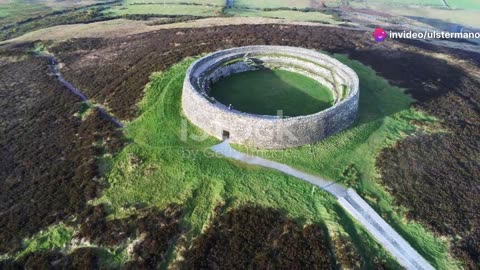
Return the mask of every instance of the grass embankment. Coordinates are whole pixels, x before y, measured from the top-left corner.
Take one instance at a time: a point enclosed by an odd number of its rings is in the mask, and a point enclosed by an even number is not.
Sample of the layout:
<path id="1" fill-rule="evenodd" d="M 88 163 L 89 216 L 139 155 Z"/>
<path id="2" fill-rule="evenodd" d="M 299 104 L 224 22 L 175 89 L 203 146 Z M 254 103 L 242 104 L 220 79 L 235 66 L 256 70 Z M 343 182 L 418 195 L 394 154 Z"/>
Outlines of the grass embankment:
<path id="1" fill-rule="evenodd" d="M 251 202 L 263 206 L 283 209 L 291 217 L 310 223 L 320 222 L 325 224 L 329 230 L 332 238 L 350 235 L 362 257 L 366 258 L 366 266 L 371 266 L 375 257 L 384 258 L 390 267 L 399 267 L 382 248 L 360 227 L 347 216 L 330 195 L 302 181 L 271 170 L 249 166 L 214 156 L 207 148 L 217 143 L 217 140 L 209 137 L 204 141 L 182 140 L 182 131 L 188 130 L 188 134 L 203 134 L 200 130 L 190 125 L 182 116 L 180 100 L 184 76 L 188 66 L 193 62 L 191 58 L 160 74 L 153 74 L 151 83 L 147 86 L 144 100 L 140 104 L 141 115 L 126 127 L 126 133 L 132 142 L 118 155 L 107 160 L 111 167 L 108 177 L 110 186 L 102 198 L 98 199 L 96 203 L 106 203 L 111 205 L 118 217 L 128 212 L 123 206 L 141 203 L 163 207 L 170 203 L 184 204 L 183 226 L 189 230 L 188 239 L 190 240 L 208 226 L 217 205 L 224 204 L 230 209 Z"/>
<path id="2" fill-rule="evenodd" d="M 411 135 L 422 127 L 426 132 L 435 127 L 435 119 L 411 108 L 413 99 L 398 88 L 392 86 L 384 79 L 376 75 L 374 71 L 358 62 L 350 60 L 344 56 L 336 56 L 336 58 L 356 71 L 360 79 L 360 95 L 359 116 L 354 126 L 343 132 L 318 143 L 297 148 L 279 151 L 262 151 L 261 153 L 275 160 L 343 184 L 354 188 L 401 234 L 423 255 L 438 269 L 452 269 L 454 265 L 448 255 L 448 247 L 446 243 L 436 238 L 417 223 L 408 221 L 405 217 L 406 210 L 395 206 L 392 198 L 379 181 L 379 175 L 375 167 L 376 159 L 382 149 L 392 145 L 401 138 Z M 245 151 L 250 150 L 244 147 L 237 147 Z"/>
<path id="3" fill-rule="evenodd" d="M 306 115 L 318 112 L 329 107 L 333 104 L 333 95 L 329 89 L 313 79 L 297 73 L 277 69 L 271 70 L 266 69 L 256 71 L 244 72 L 235 74 L 222 79 L 213 85 L 211 95 L 217 100 L 223 104 L 232 104 L 234 109 L 244 112 L 263 115 L 277 115 L 277 111 L 281 110 L 284 116 L 293 116 Z"/>

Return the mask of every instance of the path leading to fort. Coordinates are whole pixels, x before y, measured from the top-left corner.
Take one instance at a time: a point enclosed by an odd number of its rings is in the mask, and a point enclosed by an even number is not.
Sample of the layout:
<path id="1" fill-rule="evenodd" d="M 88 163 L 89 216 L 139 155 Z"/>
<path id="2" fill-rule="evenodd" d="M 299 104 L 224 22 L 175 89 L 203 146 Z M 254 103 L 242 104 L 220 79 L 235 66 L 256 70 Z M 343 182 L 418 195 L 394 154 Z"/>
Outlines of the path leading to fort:
<path id="1" fill-rule="evenodd" d="M 361 224 L 365 227 L 365 229 L 395 257 L 400 264 L 407 269 L 435 269 L 414 249 L 382 218 L 351 188 L 348 189 L 340 185 L 313 175 L 302 172 L 284 164 L 272 161 L 255 156 L 247 155 L 232 148 L 227 140 L 212 147 L 213 151 L 226 157 L 238 160 L 248 164 L 257 165 L 277 170 L 289 175 L 296 177 L 315 185 L 335 196 L 342 207 Z"/>

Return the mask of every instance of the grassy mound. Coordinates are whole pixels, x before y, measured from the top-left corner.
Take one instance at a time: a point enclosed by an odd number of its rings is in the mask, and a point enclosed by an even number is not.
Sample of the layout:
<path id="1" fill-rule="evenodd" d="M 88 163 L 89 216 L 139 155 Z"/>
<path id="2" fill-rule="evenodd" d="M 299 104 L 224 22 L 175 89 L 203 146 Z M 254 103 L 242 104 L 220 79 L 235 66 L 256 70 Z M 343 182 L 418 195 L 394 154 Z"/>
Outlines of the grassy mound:
<path id="1" fill-rule="evenodd" d="M 312 114 L 325 109 L 333 105 L 333 95 L 329 89 L 313 79 L 300 74 L 288 71 L 275 69 L 275 70 L 264 69 L 264 70 L 251 71 L 239 73 L 224 78 L 212 85 L 212 90 L 210 94 L 220 102 L 226 105 L 232 104 L 234 109 L 239 111 L 262 115 L 277 115 L 278 110 L 283 111 L 283 116 L 295 116 Z"/>
<path id="2" fill-rule="evenodd" d="M 165 72 L 153 75 L 143 100 L 140 105 L 141 115 L 126 127 L 126 132 L 131 142 L 120 154 L 106 160 L 111 167 L 107 176 L 111 185 L 96 202 L 109 204 L 114 212 L 113 217 L 127 216 L 131 209 L 127 206 L 138 204 L 157 206 L 161 208 L 173 202 L 183 206 L 182 226 L 187 229 L 186 246 L 190 245 L 194 238 L 207 227 L 215 216 L 217 206 L 223 205 L 226 210 L 236 208 L 250 202 L 263 207 L 271 207 L 285 211 L 289 217 L 305 222 L 325 224 L 329 232 L 329 236 L 339 250 L 349 245 L 360 253 L 357 263 L 371 269 L 379 257 L 387 265 L 394 268 L 399 267 L 388 253 L 373 240 L 363 228 L 350 219 L 333 198 L 325 192 L 300 180 L 278 172 L 234 162 L 214 155 L 208 148 L 219 141 L 207 136 L 204 141 L 185 139 L 185 132 L 190 139 L 194 135 L 200 136 L 203 132 L 188 123 L 181 113 L 181 94 L 185 72 L 194 59 L 189 59 L 174 66 Z M 167 254 L 167 263 L 173 262 L 177 251 L 173 250 Z"/>
<path id="3" fill-rule="evenodd" d="M 114 211 L 110 218 L 116 219 L 128 216 L 135 211 L 131 206 L 137 204 L 162 208 L 171 203 L 177 203 L 185 207 L 180 222 L 187 233 L 183 247 L 171 247 L 165 255 L 165 264 L 174 263 L 179 251 L 192 245 L 196 236 L 208 228 L 219 213 L 218 206 L 227 211 L 249 203 L 265 207 L 280 209 L 302 224 L 319 223 L 325 225 L 337 262 L 343 265 L 352 259 L 343 259 L 338 256 L 349 252 L 344 251 L 352 249 L 359 254 L 355 264 L 371 270 L 380 260 L 389 268 L 399 268 L 396 263 L 385 250 L 374 241 L 365 230 L 348 216 L 330 195 L 302 181 L 274 171 L 246 165 L 216 156 L 207 149 L 218 141 L 208 136 L 200 136 L 204 133 L 190 125 L 182 115 L 180 98 L 185 72 L 193 60 L 189 59 L 174 66 L 165 72 L 153 75 L 140 105 L 141 115 L 126 126 L 126 131 L 131 143 L 114 157 L 106 156 L 104 162 L 110 186 L 94 204 L 105 203 Z M 387 220 L 439 269 L 454 269 L 447 253 L 447 246 L 416 223 L 407 223 L 402 216 L 402 209 L 392 208 L 393 200 L 377 181 L 378 175 L 375 168 L 375 160 L 379 152 L 399 139 L 419 129 L 418 123 L 427 128 L 434 119 L 410 108 L 412 100 L 399 89 L 393 87 L 367 67 L 344 57 L 336 57 L 357 71 L 361 82 L 360 113 L 358 122 L 350 129 L 319 143 L 285 151 L 268 151 L 256 153 L 326 177 L 356 188 Z M 124 255 L 127 246 L 118 246 L 114 251 Z"/>
<path id="4" fill-rule="evenodd" d="M 219 204 L 231 209 L 252 201 L 259 206 L 279 208 L 286 211 L 290 217 L 302 219 L 308 222 L 324 222 L 329 230 L 334 242 L 341 235 L 347 235 L 354 245 L 363 250 L 361 255 L 364 265 L 373 265 L 378 254 L 386 258 L 390 257 L 362 228 L 349 219 L 331 196 L 304 182 L 277 172 L 250 166 L 216 156 L 207 149 L 218 142 L 190 124 L 182 115 L 180 102 L 181 92 L 185 72 L 192 60 L 187 60 L 173 67 L 166 72 L 154 75 L 146 90 L 146 95 L 140 106 L 141 116 L 127 126 L 126 131 L 132 143 L 109 162 L 112 166 L 108 178 L 111 186 L 98 201 L 112 205 L 118 215 L 123 215 L 123 206 L 141 203 L 162 207 L 170 203 L 177 203 L 186 206 L 183 223 L 189 230 L 189 241 L 209 225 Z M 404 210 L 393 207 L 393 199 L 377 181 L 378 177 L 375 166 L 375 160 L 381 150 L 422 127 L 427 130 L 436 120 L 411 108 L 412 99 L 398 88 L 391 86 L 368 67 L 342 56 L 336 57 L 355 70 L 360 77 L 361 85 L 359 120 L 351 129 L 316 144 L 282 151 L 264 151 L 255 153 L 325 177 L 355 188 L 424 256 L 440 269 L 451 269 L 453 265 L 449 258 L 447 245 L 416 223 L 407 221 L 403 218 Z M 255 151 L 243 148 L 244 151 Z"/>

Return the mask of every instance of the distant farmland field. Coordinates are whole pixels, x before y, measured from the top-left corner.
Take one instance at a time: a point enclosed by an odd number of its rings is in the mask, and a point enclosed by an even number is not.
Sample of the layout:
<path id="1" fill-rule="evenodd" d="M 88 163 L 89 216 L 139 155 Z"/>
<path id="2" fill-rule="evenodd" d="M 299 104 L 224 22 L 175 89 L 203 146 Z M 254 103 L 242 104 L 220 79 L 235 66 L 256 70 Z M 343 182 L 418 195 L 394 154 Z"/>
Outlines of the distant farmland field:
<path id="1" fill-rule="evenodd" d="M 441 0 L 367 0 L 367 3 L 374 4 L 383 4 L 404 5 L 416 5 L 435 6 L 445 6 L 444 2 Z"/>
<path id="2" fill-rule="evenodd" d="M 300 8 L 309 7 L 310 5 L 310 1 L 308 0 L 300 0 L 296 1 L 288 0 L 267 0 L 263 1 L 253 0 L 234 0 L 234 6 L 237 7 L 259 8 L 268 8 L 289 7 L 295 7 Z"/>
<path id="3" fill-rule="evenodd" d="M 256 10 L 244 8 L 240 8 L 236 9 L 227 9 L 225 14 L 244 17 L 260 17 L 273 18 L 286 19 L 292 21 L 302 21 L 319 22 L 331 24 L 338 24 L 342 22 L 337 20 L 331 15 L 319 12 L 305 12 L 289 10 L 278 10 L 270 11 Z"/>
<path id="4" fill-rule="evenodd" d="M 263 1 L 253 0 L 234 0 L 234 6 L 237 7 L 260 8 L 277 8 L 282 7 L 297 8 L 316 7 L 320 7 L 322 2 L 329 6 L 335 6 L 340 4 L 341 0 L 329 0 L 325 1 L 315 0 L 267 0 Z"/>
<path id="5" fill-rule="evenodd" d="M 127 4 L 140 4 L 138 3 L 145 4 L 173 4 L 190 3 L 194 4 L 215 5 L 220 5 L 224 4 L 224 0 L 125 0 L 124 3 Z"/>
<path id="6" fill-rule="evenodd" d="M 32 16 L 40 15 L 48 12 L 49 10 L 48 6 L 37 4 L 32 4 L 28 5 L 23 3 L 15 2 L 11 3 L 5 4 L 0 4 L 0 22 L 6 19 L 15 17 L 20 20 Z"/>
<path id="7" fill-rule="evenodd" d="M 458 9 L 480 9 L 480 1 L 476 0 L 444 0 L 446 1 L 440 0 L 367 0 L 366 2 L 367 6 L 384 5 L 406 6 L 409 5 L 427 6 L 436 7 L 447 7 Z M 360 3 L 355 3 L 353 0 L 348 2 L 353 5 L 357 5 Z"/>
<path id="8" fill-rule="evenodd" d="M 320 7 L 323 2 L 329 7 L 341 5 L 342 2 L 348 2 L 348 4 L 353 6 L 364 5 L 370 6 L 379 5 L 384 5 L 405 6 L 412 5 L 436 7 L 447 7 L 446 2 L 450 8 L 465 9 L 480 9 L 480 1 L 476 0 L 398 0 L 377 0 L 355 1 L 328 0 L 324 1 L 318 0 L 267 0 L 263 1 L 253 0 L 234 0 L 234 7 L 253 8 L 278 8 L 282 7 L 297 8 L 316 7 Z M 126 0 L 129 1 L 139 1 L 137 0 Z M 198 0 L 195 2 L 203 2 Z"/>
<path id="9" fill-rule="evenodd" d="M 476 0 L 446 0 L 450 7 L 454 8 L 465 9 L 476 9 L 476 10 L 480 9 L 480 1 Z"/>
<path id="10" fill-rule="evenodd" d="M 41 0 L 43 1 L 33 0 L 0 0 L 0 26 L 7 24 L 16 22 L 39 16 L 43 16 L 50 13 L 54 11 L 61 11 L 100 3 L 105 1 L 100 1 L 96 2 L 91 0 L 87 0 L 71 1 L 75 3 L 66 3 L 61 1 Z"/>
<path id="11" fill-rule="evenodd" d="M 171 15 L 182 15 L 205 16 L 216 16 L 216 11 L 220 8 L 206 5 L 202 6 L 192 5 L 168 4 L 143 4 L 141 5 L 129 5 L 119 8 L 115 8 L 110 10 L 113 14 L 117 15 L 134 14 L 148 14 Z"/>
<path id="12" fill-rule="evenodd" d="M 394 15 L 407 16 L 414 16 L 445 21 L 446 22 L 468 25 L 474 27 L 480 27 L 480 20 L 476 17 L 478 17 L 478 11 L 472 9 L 470 10 L 454 10 L 434 8 L 418 8 L 402 7 L 387 9 L 384 6 L 379 8 Z"/>

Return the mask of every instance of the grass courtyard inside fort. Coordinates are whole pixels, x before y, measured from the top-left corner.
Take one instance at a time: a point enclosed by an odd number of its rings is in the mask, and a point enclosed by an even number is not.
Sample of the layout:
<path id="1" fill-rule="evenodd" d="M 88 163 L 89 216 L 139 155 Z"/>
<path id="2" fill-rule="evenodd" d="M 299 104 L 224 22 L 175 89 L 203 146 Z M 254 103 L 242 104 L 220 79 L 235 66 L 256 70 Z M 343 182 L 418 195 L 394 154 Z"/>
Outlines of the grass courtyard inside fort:
<path id="1" fill-rule="evenodd" d="M 235 110 L 254 114 L 265 115 L 277 115 L 278 110 L 283 111 L 283 116 L 295 116 L 312 114 L 323 110 L 333 105 L 333 97 L 332 93 L 329 89 L 313 79 L 300 74 L 288 71 L 276 69 L 272 70 L 268 69 L 245 72 L 235 74 L 222 79 L 216 83 L 214 83 L 210 94 L 218 101 L 227 106 L 231 104 Z"/>

